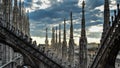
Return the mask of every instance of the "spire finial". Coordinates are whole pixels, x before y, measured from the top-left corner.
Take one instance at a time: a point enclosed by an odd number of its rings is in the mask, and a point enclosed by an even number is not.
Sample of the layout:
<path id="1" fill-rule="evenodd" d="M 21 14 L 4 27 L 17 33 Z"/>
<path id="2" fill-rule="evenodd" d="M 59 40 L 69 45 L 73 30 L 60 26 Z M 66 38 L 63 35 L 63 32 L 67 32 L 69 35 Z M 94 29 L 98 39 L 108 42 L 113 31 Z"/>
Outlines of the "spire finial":
<path id="1" fill-rule="evenodd" d="M 22 14 L 22 4 L 21 0 L 19 2 L 20 14 L 20 18 Z"/>
<path id="2" fill-rule="evenodd" d="M 61 24 L 59 24 L 59 43 L 61 43 Z"/>
<path id="3" fill-rule="evenodd" d="M 57 42 L 57 26 L 56 28 L 56 44 Z"/>
<path id="4" fill-rule="evenodd" d="M 55 37 L 53 36 L 54 34 L 54 27 L 52 27 L 52 39 Z"/>
<path id="5" fill-rule="evenodd" d="M 85 23 L 85 9 L 84 11 L 85 6 L 85 2 L 83 0 L 82 7 L 82 15 L 81 28 L 81 36 L 79 40 L 79 62 L 80 68 L 87 68 L 87 40 L 86 36 Z M 83 58 L 84 58 L 84 59 L 83 60 Z"/>
<path id="6" fill-rule="evenodd" d="M 72 11 L 70 14 L 71 25 L 70 26 L 70 36 L 69 43 L 68 56 L 68 60 L 70 63 L 71 66 L 74 62 L 74 45 L 73 32 L 73 26 L 72 15 Z"/>
<path id="7" fill-rule="evenodd" d="M 22 8 L 24 8 L 24 2 L 22 2 Z"/>
<path id="8" fill-rule="evenodd" d="M 119 4 L 117 4 L 117 9 L 119 13 L 120 8 L 119 10 Z"/>
<path id="9" fill-rule="evenodd" d="M 106 31 L 109 27 L 110 26 L 109 23 L 110 12 L 109 7 L 109 0 L 105 0 L 104 9 L 104 24 L 103 31 L 106 32 Z"/>
<path id="10" fill-rule="evenodd" d="M 22 1 L 20 0 L 19 2 L 19 6 L 21 10 L 22 5 Z"/>
<path id="11" fill-rule="evenodd" d="M 27 10 L 27 16 L 29 19 L 29 10 Z"/>
<path id="12" fill-rule="evenodd" d="M 114 10 L 114 15 L 116 19 L 116 10 Z"/>
<path id="13" fill-rule="evenodd" d="M 27 10 L 27 13 L 29 13 L 29 10 Z"/>
<path id="14" fill-rule="evenodd" d="M 66 21 L 64 17 L 64 41 L 66 41 Z"/>
<path id="15" fill-rule="evenodd" d="M 113 24 L 114 19 L 113 21 L 113 16 L 111 18 Z"/>
<path id="16" fill-rule="evenodd" d="M 48 28 L 46 28 L 46 41 L 45 39 L 46 49 L 45 48 L 46 52 L 48 48 Z"/>
<path id="17" fill-rule="evenodd" d="M 64 34 L 63 38 L 62 51 L 62 59 L 63 57 L 62 61 L 66 60 L 67 54 L 67 48 L 66 35 L 66 22 L 65 24 L 66 21 L 64 17 L 64 29 L 63 36 Z"/>
<path id="18" fill-rule="evenodd" d="M 85 1 L 83 0 L 82 5 L 83 9 L 85 6 Z"/>
<path id="19" fill-rule="evenodd" d="M 52 37 L 51 44 L 54 49 L 55 39 L 55 32 L 54 34 L 55 31 L 53 26 L 52 29 Z"/>
<path id="20" fill-rule="evenodd" d="M 46 39 L 48 39 L 48 37 L 47 32 L 48 28 L 46 28 Z"/>
<path id="21" fill-rule="evenodd" d="M 85 9 L 84 11 L 85 6 L 85 2 L 83 0 L 82 7 L 82 18 L 81 27 L 82 31 L 81 29 L 81 35 L 82 37 L 86 36 L 85 29 Z"/>
<path id="22" fill-rule="evenodd" d="M 71 10 L 70 15 L 71 24 L 70 27 L 70 38 L 73 38 L 73 25 L 72 16 L 72 12 Z"/>

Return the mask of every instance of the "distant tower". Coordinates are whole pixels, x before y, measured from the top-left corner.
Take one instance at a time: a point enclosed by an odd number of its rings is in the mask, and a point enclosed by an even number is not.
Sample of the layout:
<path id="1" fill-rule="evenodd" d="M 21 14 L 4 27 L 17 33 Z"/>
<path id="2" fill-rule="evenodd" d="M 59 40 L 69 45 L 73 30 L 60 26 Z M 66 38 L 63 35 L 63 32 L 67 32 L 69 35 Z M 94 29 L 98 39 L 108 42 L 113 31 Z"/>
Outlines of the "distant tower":
<path id="1" fill-rule="evenodd" d="M 68 60 L 70 63 L 70 65 L 74 65 L 74 45 L 73 32 L 73 28 L 72 15 L 72 11 L 70 14 L 71 25 L 70 26 L 70 36 L 69 43 L 68 56 Z"/>
<path id="2" fill-rule="evenodd" d="M 67 58 L 67 47 L 66 34 L 66 27 L 65 18 L 64 21 L 64 31 L 63 36 L 64 34 L 63 38 L 62 49 L 62 58 L 63 60 L 61 61 L 65 61 Z"/>
<path id="3" fill-rule="evenodd" d="M 48 49 L 48 44 L 49 46 L 48 41 L 48 35 L 47 31 L 48 33 L 48 28 L 46 28 L 46 35 L 45 46 L 46 44 L 45 51 L 49 50 Z"/>
<path id="4" fill-rule="evenodd" d="M 19 11 L 17 3 L 17 0 L 14 0 L 14 4 L 13 15 L 13 24 L 16 30 L 18 28 L 19 30 L 19 25 L 18 21 L 19 15 L 18 11 Z"/>
<path id="5" fill-rule="evenodd" d="M 58 51 L 61 58 L 62 49 L 61 42 L 61 25 L 59 23 L 59 43 L 58 47 L 59 47 Z"/>
<path id="6" fill-rule="evenodd" d="M 82 17 L 81 30 L 81 36 L 79 42 L 79 62 L 80 68 L 87 68 L 87 41 L 85 27 L 85 13 L 84 9 L 85 5 L 85 2 L 83 0 L 82 7 Z"/>
<path id="7" fill-rule="evenodd" d="M 109 5 L 109 0 L 104 0 L 104 17 L 103 30 L 101 41 L 102 43 L 102 40 L 104 37 L 106 33 L 106 32 L 110 26 L 109 21 L 110 14 Z"/>
<path id="8" fill-rule="evenodd" d="M 51 47 L 54 48 L 55 42 L 55 30 L 56 29 L 52 28 L 52 36 L 51 43 Z"/>

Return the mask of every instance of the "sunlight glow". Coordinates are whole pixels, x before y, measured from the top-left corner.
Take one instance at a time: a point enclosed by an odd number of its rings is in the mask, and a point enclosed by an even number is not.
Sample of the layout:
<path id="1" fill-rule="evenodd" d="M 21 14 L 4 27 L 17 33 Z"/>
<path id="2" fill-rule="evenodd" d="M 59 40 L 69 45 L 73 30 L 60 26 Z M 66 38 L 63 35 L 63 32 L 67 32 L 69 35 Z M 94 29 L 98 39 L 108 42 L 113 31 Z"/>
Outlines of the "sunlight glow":
<path id="1" fill-rule="evenodd" d="M 33 41 L 35 41 L 36 39 L 37 44 L 45 44 L 45 38 L 38 37 L 32 36 Z M 98 38 L 89 38 L 88 36 L 87 41 L 88 39 L 88 43 L 93 43 L 91 42 L 99 43 L 100 41 L 100 39 Z M 74 40 L 75 44 L 79 45 L 79 37 L 74 37 Z M 51 38 L 48 38 L 49 42 L 50 45 L 51 43 Z M 69 42 L 69 39 L 66 40 L 68 45 Z"/>
<path id="2" fill-rule="evenodd" d="M 99 26 L 91 26 L 88 31 L 91 32 L 102 32 L 103 29 L 102 26 L 98 25 Z"/>

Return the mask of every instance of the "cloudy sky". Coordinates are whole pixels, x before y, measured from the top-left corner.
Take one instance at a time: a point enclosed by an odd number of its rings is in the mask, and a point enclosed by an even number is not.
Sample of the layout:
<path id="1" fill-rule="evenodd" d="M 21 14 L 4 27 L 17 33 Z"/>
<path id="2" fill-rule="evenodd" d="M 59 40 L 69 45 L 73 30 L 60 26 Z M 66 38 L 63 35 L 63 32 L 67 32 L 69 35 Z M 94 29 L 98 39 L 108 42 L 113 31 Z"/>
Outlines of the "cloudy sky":
<path id="1" fill-rule="evenodd" d="M 65 17 L 67 20 L 67 40 L 69 40 L 69 31 L 70 23 L 69 18 L 70 20 L 69 14 L 70 16 L 70 11 L 74 12 L 73 13 L 74 32 L 74 39 L 76 44 L 78 44 L 80 35 L 81 27 L 81 4 L 83 0 L 25 0 L 25 5 L 26 9 L 30 11 L 29 15 L 30 17 L 30 25 L 31 37 L 39 43 L 43 44 L 45 39 L 45 28 L 48 27 L 49 41 L 50 44 L 51 40 L 51 28 L 54 27 L 58 27 L 59 23 L 60 24 L 62 25 L 62 29 L 63 31 L 63 21 Z M 93 42 L 99 43 L 99 41 L 101 36 L 103 20 L 104 0 L 85 0 L 86 4 L 85 11 L 86 11 L 85 15 L 86 21 L 86 31 L 87 35 L 88 43 Z M 117 9 L 116 8 L 116 3 L 120 3 L 120 0 L 110 0 L 111 17 L 113 14 L 113 10 Z M 63 32 L 62 33 L 63 35 Z"/>

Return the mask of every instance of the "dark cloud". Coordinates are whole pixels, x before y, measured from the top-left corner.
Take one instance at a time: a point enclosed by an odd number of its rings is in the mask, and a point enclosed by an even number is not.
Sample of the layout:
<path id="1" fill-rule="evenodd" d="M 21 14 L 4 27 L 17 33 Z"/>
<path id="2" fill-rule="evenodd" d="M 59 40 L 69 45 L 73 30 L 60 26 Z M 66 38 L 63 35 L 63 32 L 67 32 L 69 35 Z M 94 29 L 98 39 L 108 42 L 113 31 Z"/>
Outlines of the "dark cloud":
<path id="1" fill-rule="evenodd" d="M 53 25 L 58 24 L 64 21 L 63 20 L 65 17 L 67 20 L 67 22 L 66 27 L 68 31 L 70 26 L 69 22 L 70 24 L 69 18 L 70 20 L 70 11 L 73 11 L 74 29 L 77 30 L 81 28 L 81 8 L 82 7 L 78 6 L 78 0 L 63 0 L 63 2 L 58 3 L 57 0 L 55 1 L 51 1 L 50 4 L 51 6 L 49 8 L 43 9 L 37 9 L 33 12 L 30 13 L 30 23 L 35 25 L 31 25 L 31 27 L 36 26 L 33 28 L 31 28 L 31 34 L 32 36 L 36 36 L 45 37 L 45 31 L 44 31 L 47 26 L 49 29 L 49 37 L 51 37 L 51 29 L 49 28 L 51 25 L 55 26 Z M 101 9 L 96 9 L 94 8 L 99 7 L 103 5 L 104 4 L 104 0 L 86 0 L 85 16 L 86 22 L 86 28 L 87 32 L 90 26 L 100 25 L 98 24 L 103 24 L 103 11 L 99 10 Z M 100 38 L 101 34 L 100 32 L 92 32 L 88 34 L 88 37 L 95 38 Z M 32 0 L 28 0 L 28 4 L 27 2 L 26 5 L 27 7 L 31 6 L 31 4 Z M 37 1 L 39 2 L 33 3 L 39 5 L 38 7 L 42 4 L 41 0 Z M 80 34 L 80 30 L 79 32 L 75 31 L 76 34 Z M 118 0 L 117 1 L 119 4 L 120 2 L 119 0 Z M 62 26 L 62 31 L 63 29 L 63 24 Z M 90 22 L 93 21 L 95 22 Z"/>
<path id="2" fill-rule="evenodd" d="M 50 8 L 46 9 L 42 9 L 38 10 L 35 11 L 30 13 L 30 19 L 35 21 L 39 23 L 36 23 L 36 27 L 32 30 L 36 30 L 35 31 L 31 31 L 32 35 L 37 36 L 39 36 L 38 32 L 39 33 L 37 30 L 40 30 L 46 27 L 46 25 L 40 25 L 43 24 L 56 24 L 63 21 L 63 18 L 67 18 L 68 21 L 70 17 L 69 16 L 70 11 L 73 11 L 73 20 L 78 20 L 77 22 L 79 23 L 73 22 L 77 24 L 74 24 L 74 29 L 80 29 L 81 27 L 81 20 L 80 22 L 81 18 L 81 9 L 78 5 L 77 6 L 78 2 L 77 0 L 72 0 L 70 1 L 65 1 L 59 4 L 53 4 Z M 87 28 L 89 26 L 100 24 L 102 23 L 100 22 L 98 22 L 90 23 L 90 20 L 96 20 L 101 19 L 94 14 L 96 14 L 101 11 L 97 10 L 90 11 L 86 9 L 86 17 L 85 15 L 86 19 L 86 24 Z M 67 24 L 67 28 L 68 30 L 70 26 L 71 25 Z M 45 35 L 43 34 L 45 33 L 41 34 L 41 35 Z M 34 23 L 35 25 L 35 22 L 31 22 Z M 69 22 L 70 24 L 70 21 Z M 34 33 L 36 34 L 33 34 Z"/>
<path id="3" fill-rule="evenodd" d="M 76 1 L 65 1 L 65 2 L 58 4 L 53 4 L 50 8 L 46 9 L 42 9 L 34 11 L 35 12 L 30 13 L 30 19 L 41 21 L 45 22 L 43 21 L 44 17 L 46 19 L 47 18 L 52 20 L 52 19 L 61 18 L 61 20 L 64 18 L 68 18 L 69 16 L 69 12 L 72 11 L 75 13 L 80 13 L 81 10 L 77 5 L 78 2 Z M 49 21 L 47 20 L 46 20 L 47 22 Z M 77 10 L 76 11 L 76 9 L 77 9 Z M 59 20 L 58 19 L 58 21 L 59 21 Z M 52 22 L 52 21 L 51 20 L 51 22 Z M 54 22 L 55 21 L 53 21 L 53 22 Z"/>

